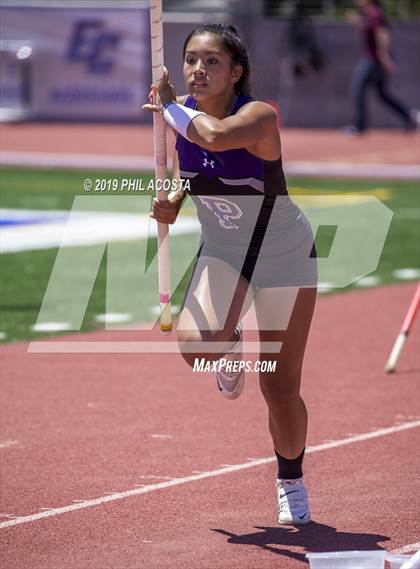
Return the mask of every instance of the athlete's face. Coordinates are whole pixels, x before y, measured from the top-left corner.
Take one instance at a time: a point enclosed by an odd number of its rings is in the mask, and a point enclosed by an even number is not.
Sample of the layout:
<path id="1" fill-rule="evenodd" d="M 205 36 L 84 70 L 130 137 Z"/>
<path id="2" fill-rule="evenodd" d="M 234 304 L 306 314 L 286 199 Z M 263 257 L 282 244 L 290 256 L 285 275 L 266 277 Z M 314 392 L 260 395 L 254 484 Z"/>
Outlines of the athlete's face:
<path id="1" fill-rule="evenodd" d="M 233 65 L 231 55 L 222 49 L 216 35 L 207 33 L 193 36 L 188 43 L 186 49 L 183 67 L 183 72 L 188 92 L 197 99 L 205 99 L 226 93 L 234 90 L 234 85 L 239 79 L 242 73 L 242 67 L 239 65 Z"/>

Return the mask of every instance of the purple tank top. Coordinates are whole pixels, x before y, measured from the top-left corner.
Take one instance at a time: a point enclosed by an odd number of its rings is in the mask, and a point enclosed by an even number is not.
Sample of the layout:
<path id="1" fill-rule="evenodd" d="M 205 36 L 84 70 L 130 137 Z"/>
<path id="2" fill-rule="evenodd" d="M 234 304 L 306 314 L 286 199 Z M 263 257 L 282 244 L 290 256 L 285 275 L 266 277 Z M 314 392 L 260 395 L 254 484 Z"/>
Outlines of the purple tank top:
<path id="1" fill-rule="evenodd" d="M 267 161 L 253 155 L 245 149 L 236 149 L 218 152 L 209 151 L 190 141 L 178 133 L 176 145 L 179 159 L 181 178 L 189 184 L 191 196 L 196 206 L 199 220 L 201 224 L 204 239 L 209 238 L 234 247 L 244 241 L 249 240 L 254 231 L 263 235 L 272 212 L 276 197 L 288 195 L 283 171 L 281 158 L 274 161 Z M 232 110 L 231 115 L 235 114 L 240 107 L 254 99 L 248 96 L 239 95 Z M 189 95 L 183 105 L 196 109 L 196 101 Z M 227 244 L 226 235 L 230 236 Z"/>

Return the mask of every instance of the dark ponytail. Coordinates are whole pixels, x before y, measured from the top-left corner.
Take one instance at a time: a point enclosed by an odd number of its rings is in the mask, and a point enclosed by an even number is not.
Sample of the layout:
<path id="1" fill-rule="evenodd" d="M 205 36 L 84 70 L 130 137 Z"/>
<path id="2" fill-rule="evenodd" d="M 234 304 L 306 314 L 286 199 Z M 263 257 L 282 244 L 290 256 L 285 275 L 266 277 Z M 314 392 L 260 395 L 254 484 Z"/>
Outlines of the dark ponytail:
<path id="1" fill-rule="evenodd" d="M 226 24 L 204 24 L 196 28 L 189 34 L 184 43 L 183 50 L 183 58 L 185 58 L 185 54 L 188 43 L 193 36 L 209 33 L 217 36 L 223 49 L 231 55 L 233 65 L 241 65 L 243 69 L 242 75 L 235 85 L 235 90 L 238 94 L 249 95 L 251 91 L 250 82 L 250 66 L 249 59 L 246 47 L 234 26 Z"/>

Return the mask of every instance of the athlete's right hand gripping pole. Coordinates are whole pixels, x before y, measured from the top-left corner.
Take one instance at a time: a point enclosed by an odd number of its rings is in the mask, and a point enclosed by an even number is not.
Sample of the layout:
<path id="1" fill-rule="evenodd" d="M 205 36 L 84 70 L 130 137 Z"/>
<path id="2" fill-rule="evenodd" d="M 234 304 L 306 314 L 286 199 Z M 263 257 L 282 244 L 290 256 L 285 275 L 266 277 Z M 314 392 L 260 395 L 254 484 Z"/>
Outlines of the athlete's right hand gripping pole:
<path id="1" fill-rule="evenodd" d="M 394 344 L 392 351 L 385 366 L 385 370 L 387 373 L 391 373 L 395 371 L 396 365 L 400 354 L 408 336 L 411 327 L 420 305 L 420 283 L 417 287 L 415 294 L 409 308 L 400 332 Z"/>
<path id="2" fill-rule="evenodd" d="M 170 266 L 169 243 L 169 232 L 167 224 L 158 223 L 158 262 L 160 309 L 160 326 L 162 332 L 170 332 L 172 328 L 172 321 L 170 297 Z M 150 0 L 151 44 L 152 66 L 152 80 L 154 85 L 163 75 L 163 36 L 162 13 L 162 0 Z M 166 136 L 165 123 L 162 114 L 155 112 L 153 116 L 155 169 L 155 180 L 164 180 L 167 175 Z M 159 190 L 156 182 L 156 195 L 159 200 L 166 200 L 167 196 L 164 190 Z"/>

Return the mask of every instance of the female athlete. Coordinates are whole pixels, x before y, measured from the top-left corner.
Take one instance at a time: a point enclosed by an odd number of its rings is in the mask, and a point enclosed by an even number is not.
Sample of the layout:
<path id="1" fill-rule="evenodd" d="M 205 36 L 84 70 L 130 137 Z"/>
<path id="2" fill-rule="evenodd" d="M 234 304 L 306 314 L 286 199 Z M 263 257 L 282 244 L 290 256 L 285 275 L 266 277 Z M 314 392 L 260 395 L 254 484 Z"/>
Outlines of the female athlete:
<path id="1" fill-rule="evenodd" d="M 151 88 L 150 103 L 142 107 L 149 110 L 162 113 L 177 135 L 173 176 L 189 183 L 189 192 L 195 204 L 202 231 L 199 252 L 177 325 L 178 340 L 183 357 L 192 367 L 196 358 L 221 362 L 216 374 L 217 385 L 221 393 L 229 399 L 236 399 L 243 389 L 245 373 L 238 365 L 242 357 L 242 318 L 253 302 L 256 312 L 261 348 L 260 361 L 276 361 L 276 371 L 260 372 L 260 387 L 268 407 L 269 427 L 278 464 L 276 483 L 279 509 L 279 524 L 307 524 L 310 520 L 310 509 L 302 469 L 307 431 L 307 411 L 300 393 L 302 363 L 315 303 L 317 273 L 313 237 L 308 220 L 288 196 L 282 167 L 280 138 L 275 110 L 266 103 L 255 100 L 250 96 L 250 67 L 246 48 L 233 26 L 214 24 L 197 27 L 186 39 L 183 51 L 183 72 L 188 94 L 177 98 L 166 69 L 162 80 Z M 186 193 L 178 189 L 164 202 L 154 199 L 151 217 L 161 223 L 174 224 Z"/>

